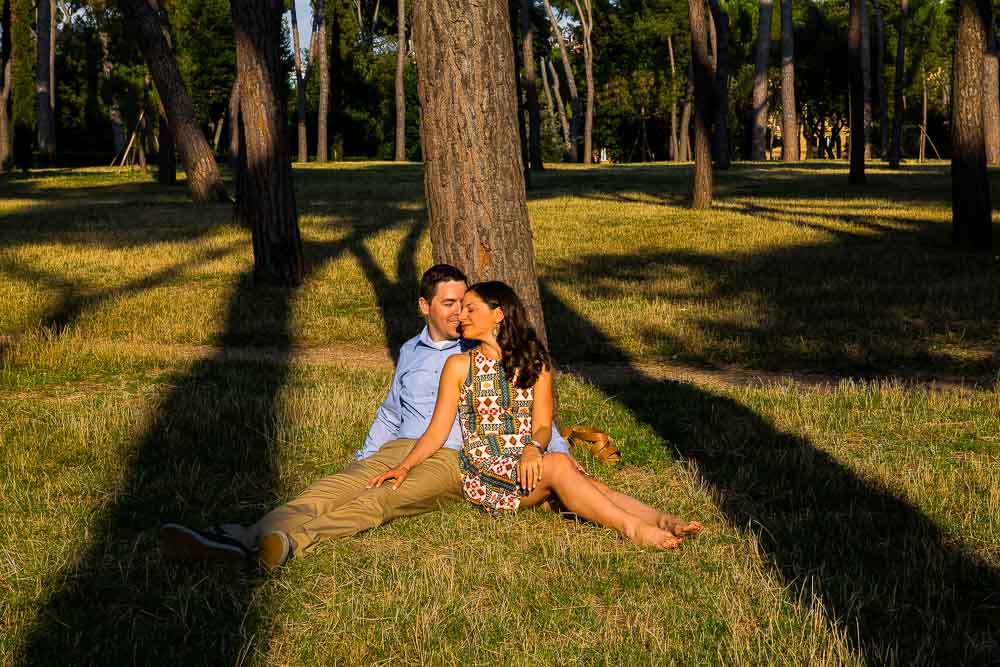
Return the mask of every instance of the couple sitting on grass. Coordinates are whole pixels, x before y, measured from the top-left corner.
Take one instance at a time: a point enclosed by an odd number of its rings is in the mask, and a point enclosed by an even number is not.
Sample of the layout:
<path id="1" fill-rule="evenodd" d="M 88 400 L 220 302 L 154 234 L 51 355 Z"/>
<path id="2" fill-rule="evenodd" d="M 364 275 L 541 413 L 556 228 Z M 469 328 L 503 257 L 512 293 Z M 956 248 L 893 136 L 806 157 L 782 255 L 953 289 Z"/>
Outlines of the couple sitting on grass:
<path id="1" fill-rule="evenodd" d="M 466 276 L 454 266 L 438 265 L 427 270 L 421 279 L 419 305 L 427 324 L 421 333 L 403 344 L 390 390 L 353 465 L 342 472 L 318 480 L 297 498 L 277 508 L 251 526 L 228 525 L 199 530 L 168 522 L 160 528 L 160 547 L 164 557 L 180 560 L 256 561 L 266 569 L 274 569 L 313 547 L 320 539 L 349 536 L 398 518 L 433 510 L 446 501 L 464 499 L 491 513 L 514 512 L 521 508 L 538 506 L 552 510 L 563 509 L 584 519 L 614 529 L 640 546 L 669 550 L 700 530 L 700 525 L 654 509 L 593 479 L 572 457 L 553 423 L 553 369 L 549 354 L 529 324 L 521 301 L 507 284 L 493 281 L 467 286 Z"/>

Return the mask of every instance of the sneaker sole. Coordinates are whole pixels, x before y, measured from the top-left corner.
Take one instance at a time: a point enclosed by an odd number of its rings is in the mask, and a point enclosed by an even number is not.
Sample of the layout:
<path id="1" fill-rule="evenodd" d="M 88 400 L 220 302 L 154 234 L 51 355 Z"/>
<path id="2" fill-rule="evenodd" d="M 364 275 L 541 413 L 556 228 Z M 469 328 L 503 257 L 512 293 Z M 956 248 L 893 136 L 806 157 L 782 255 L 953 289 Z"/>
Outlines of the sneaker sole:
<path id="1" fill-rule="evenodd" d="M 245 552 L 238 547 L 208 541 L 197 533 L 183 526 L 175 524 L 165 524 L 159 530 L 159 543 L 161 553 L 165 559 L 183 561 L 211 561 L 237 563 L 241 563 L 247 560 Z"/>

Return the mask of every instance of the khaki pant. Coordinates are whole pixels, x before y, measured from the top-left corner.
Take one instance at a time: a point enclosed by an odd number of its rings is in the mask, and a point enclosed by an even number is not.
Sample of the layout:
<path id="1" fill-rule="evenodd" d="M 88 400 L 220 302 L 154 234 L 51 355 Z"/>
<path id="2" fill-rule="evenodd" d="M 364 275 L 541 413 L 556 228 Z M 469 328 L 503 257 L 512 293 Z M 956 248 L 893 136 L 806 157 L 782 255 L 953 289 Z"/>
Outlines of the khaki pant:
<path id="1" fill-rule="evenodd" d="M 442 448 L 412 470 L 400 488 L 394 491 L 390 482 L 378 488 L 365 489 L 369 480 L 399 464 L 415 444 L 413 439 L 401 439 L 388 442 L 374 455 L 354 463 L 342 472 L 319 479 L 295 499 L 273 510 L 251 527 L 228 525 L 223 527 L 251 550 L 256 550 L 261 536 L 272 531 L 282 531 L 290 537 L 293 553 L 299 554 L 310 549 L 321 539 L 350 536 L 396 519 L 438 509 L 443 504 L 462 499 L 460 466 L 458 452 Z"/>

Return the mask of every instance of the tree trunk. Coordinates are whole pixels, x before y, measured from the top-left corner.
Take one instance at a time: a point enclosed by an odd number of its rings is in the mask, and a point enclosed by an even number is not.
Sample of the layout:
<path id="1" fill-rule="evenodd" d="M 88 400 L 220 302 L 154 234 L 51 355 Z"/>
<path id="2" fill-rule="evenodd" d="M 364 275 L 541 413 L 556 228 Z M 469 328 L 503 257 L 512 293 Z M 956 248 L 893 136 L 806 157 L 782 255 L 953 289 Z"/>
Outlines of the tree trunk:
<path id="1" fill-rule="evenodd" d="M 328 53 L 330 37 L 327 28 L 326 19 L 325 0 L 316 0 L 316 14 L 318 39 L 317 43 L 318 47 L 319 86 L 317 144 L 317 162 L 329 162 L 329 140 L 328 136 L 329 126 L 330 80 L 330 67 Z"/>
<path id="2" fill-rule="evenodd" d="M 157 181 L 161 184 L 174 184 L 176 180 L 176 155 L 174 139 L 161 104 L 158 115 L 158 164 Z"/>
<path id="3" fill-rule="evenodd" d="M 863 140 L 864 156 L 866 160 L 871 158 L 871 133 L 873 116 L 872 111 L 871 61 L 870 30 L 867 6 L 867 0 L 863 0 L 860 7 L 861 19 L 861 29 L 860 56 L 862 69 L 863 107 Z M 854 136 L 852 132 L 852 145 Z"/>
<path id="4" fill-rule="evenodd" d="M 861 185 L 866 182 L 864 157 L 866 142 L 864 136 L 865 100 L 863 77 L 863 61 L 862 36 L 865 0 L 850 0 L 850 11 L 848 35 L 849 94 L 850 158 L 849 185 Z"/>
<path id="5" fill-rule="evenodd" d="M 988 35 L 987 48 L 984 55 L 983 109 L 984 129 L 987 163 L 992 164 L 1000 164 L 1000 72 L 998 68 L 997 47 L 995 29 L 991 22 L 988 27 Z"/>
<path id="6" fill-rule="evenodd" d="M 229 101 L 229 109 L 228 109 L 230 125 L 229 144 L 229 158 L 230 166 L 234 174 L 238 173 L 239 167 L 239 155 L 241 148 L 239 129 L 239 87 L 238 76 L 234 80 Z M 239 193 L 237 192 L 237 202 L 239 199 Z"/>
<path id="7" fill-rule="evenodd" d="M 525 186 L 530 189 L 531 185 L 530 161 L 528 143 L 528 132 L 526 122 L 526 109 L 524 99 L 524 93 L 519 74 L 522 68 L 521 53 L 518 48 L 519 32 L 519 22 L 520 6 L 518 0 L 508 0 L 508 10 L 510 18 L 510 31 L 512 38 L 512 51 L 514 59 L 515 75 L 515 92 L 517 103 L 517 121 Z"/>
<path id="8" fill-rule="evenodd" d="M 546 336 L 535 268 L 532 237 L 529 223 L 516 122 L 515 71 L 508 9 L 502 0 L 487 0 L 469 4 L 443 0 L 415 0 L 412 15 L 412 34 L 419 59 L 418 84 L 421 106 L 421 138 L 425 167 L 425 190 L 435 262 L 447 262 L 463 269 L 473 282 L 492 279 L 503 280 L 513 287 L 526 306 L 530 320 L 544 342 Z"/>
<path id="9" fill-rule="evenodd" d="M 544 170 L 541 151 L 541 121 L 537 88 L 535 79 L 534 50 L 534 31 L 528 0 L 520 0 L 520 12 L 522 36 L 523 61 L 523 75 L 529 121 L 529 136 L 528 140 L 529 150 L 529 165 L 532 170 Z"/>
<path id="10" fill-rule="evenodd" d="M 180 73 L 177 63 L 163 33 L 156 13 L 146 0 L 120 0 L 119 7 L 139 45 L 153 78 L 165 109 L 188 180 L 193 200 L 197 203 L 228 199 L 214 156 L 197 122 L 192 102 Z"/>
<path id="11" fill-rule="evenodd" d="M 784 162 L 800 160 L 799 149 L 799 134 L 795 93 L 794 36 L 793 37 L 792 0 L 781 0 L 781 38 L 782 60 L 781 86 L 782 98 L 782 133 L 783 139 L 782 156 Z"/>
<path id="12" fill-rule="evenodd" d="M 2 0 L 2 8 L 0 8 L 0 76 L 3 80 L 0 84 L 0 174 L 6 173 L 12 150 L 10 117 L 8 113 L 8 104 L 12 87 L 11 34 L 11 13 L 10 0 Z"/>
<path id="13" fill-rule="evenodd" d="M 871 0 L 875 27 L 875 56 L 874 60 L 875 76 L 875 90 L 876 94 L 879 126 L 879 141 L 878 152 L 884 158 L 887 154 L 889 125 L 886 98 L 884 68 L 885 28 L 879 0 Z"/>
<path id="14" fill-rule="evenodd" d="M 984 59 L 988 29 L 992 22 L 990 0 L 956 0 L 956 36 L 953 71 L 954 83 L 954 97 L 952 111 L 952 156 L 951 160 L 952 182 L 953 242 L 975 250 L 990 250 L 992 245 L 991 197 L 987 172 L 983 118 L 983 81 Z"/>
<path id="15" fill-rule="evenodd" d="M 729 16 L 717 0 L 708 0 L 717 35 L 714 52 L 715 69 L 714 74 L 714 118 L 713 151 L 716 168 L 725 170 L 730 166 L 728 118 L 729 120 Z"/>
<path id="16" fill-rule="evenodd" d="M 771 35 L 772 0 L 759 0 L 759 16 L 758 35 L 755 50 L 755 74 L 752 95 L 752 109 L 753 119 L 751 133 L 752 140 L 751 149 L 751 161 L 764 161 L 767 139 L 768 109 L 768 94 L 767 85 L 768 65 Z"/>
<path id="17" fill-rule="evenodd" d="M 54 135 L 53 122 L 51 112 L 49 59 L 52 18 L 51 3 L 47 0 L 38 0 L 36 8 L 36 48 L 37 64 L 36 69 L 37 135 L 39 151 L 45 153 L 50 159 L 54 154 L 54 146 L 49 139 Z"/>
<path id="18" fill-rule="evenodd" d="M 48 144 L 53 155 L 56 153 L 56 117 L 55 113 L 56 79 L 55 59 L 57 48 L 57 11 L 56 0 L 50 0 L 50 13 L 51 19 L 49 23 L 49 114 L 51 121 L 51 132 L 48 139 Z"/>
<path id="19" fill-rule="evenodd" d="M 297 162 L 308 162 L 308 141 L 307 136 L 305 83 L 303 75 L 303 67 L 300 44 L 300 39 L 295 4 L 293 0 L 289 4 L 291 20 L 291 28 L 293 43 L 293 54 L 295 70 L 295 81 L 297 105 Z M 314 55 L 310 53 L 310 58 Z"/>
<path id="20" fill-rule="evenodd" d="M 405 71 L 405 62 L 407 49 L 405 0 L 398 0 L 397 7 L 397 51 L 395 85 L 395 161 L 406 161 L 406 148 L 405 144 L 406 136 L 405 128 L 406 114 L 405 81 L 404 77 Z"/>
<path id="21" fill-rule="evenodd" d="M 710 208 L 712 201 L 712 190 L 713 186 L 711 146 L 712 96 L 713 80 L 709 58 L 705 22 L 706 18 L 704 0 L 688 0 L 689 19 L 692 38 L 692 59 L 694 78 L 695 136 L 693 177 L 692 184 L 692 207 L 696 209 Z"/>
<path id="22" fill-rule="evenodd" d="M 548 0 L 543 0 L 544 7 L 547 13 L 552 29 L 558 43 L 569 93 L 570 118 L 569 119 L 572 144 L 570 156 L 572 162 L 578 162 L 578 142 L 580 107 L 579 97 L 563 34 Z"/>
<path id="23" fill-rule="evenodd" d="M 901 159 L 901 133 L 903 121 L 903 94 L 904 88 L 905 54 L 908 14 L 908 0 L 901 0 L 901 11 L 899 19 L 897 49 L 895 65 L 894 94 L 894 110 L 891 145 L 889 152 L 889 166 L 898 169 Z"/>
<path id="24" fill-rule="evenodd" d="M 126 137 L 119 105 L 117 100 L 112 92 L 108 101 L 113 148 L 116 155 L 120 154 L 125 147 Z M 104 81 L 102 87 L 106 90 L 111 88 L 110 80 L 113 67 L 110 52 L 110 37 L 106 30 L 100 30 L 97 35 L 101 45 L 102 57 L 102 74 Z"/>
<path id="25" fill-rule="evenodd" d="M 231 8 L 235 34 L 239 92 L 240 169 L 246 179 L 245 201 L 236 209 L 243 218 L 240 222 L 251 228 L 254 257 L 254 278 L 256 283 L 289 286 L 299 285 L 303 277 L 303 250 L 299 230 L 286 130 L 286 112 L 279 93 L 282 89 L 280 63 L 283 0 L 231 0 Z"/>
<path id="26" fill-rule="evenodd" d="M 686 162 L 691 160 L 690 131 L 690 123 L 692 112 L 692 106 L 694 94 L 694 89 L 693 72 L 690 63 L 687 72 L 688 77 L 686 85 L 686 95 L 682 110 L 679 137 L 679 153 L 680 161 Z"/>
<path id="27" fill-rule="evenodd" d="M 677 87 L 676 82 L 676 70 L 675 61 L 672 43 L 672 37 L 668 34 L 667 41 L 668 51 L 671 69 L 671 92 L 672 98 L 670 116 L 670 159 L 673 161 L 679 161 L 679 154 L 678 135 L 679 131 L 678 124 L 676 99 L 675 99 Z"/>
<path id="28" fill-rule="evenodd" d="M 546 66 L 547 66 L 552 79 L 552 90 L 556 105 L 562 130 L 563 138 L 565 149 L 565 155 L 564 159 L 571 162 L 575 161 L 571 131 L 569 122 L 566 113 L 560 90 L 560 80 L 557 72 L 551 60 L 546 61 L 543 57 L 543 73 Z"/>
<path id="29" fill-rule="evenodd" d="M 583 164 L 591 164 L 593 156 L 592 137 L 594 101 L 593 56 L 593 48 L 591 36 L 593 25 L 592 0 L 583 0 L 582 8 L 579 0 L 575 0 L 583 31 L 584 40 L 585 70 L 587 89 L 584 135 Z"/>
<path id="30" fill-rule="evenodd" d="M 926 155 L 926 145 L 927 133 L 926 131 L 928 119 L 928 99 L 926 73 L 922 66 L 922 120 L 920 130 L 920 138 L 918 158 L 918 163 L 924 163 Z"/>

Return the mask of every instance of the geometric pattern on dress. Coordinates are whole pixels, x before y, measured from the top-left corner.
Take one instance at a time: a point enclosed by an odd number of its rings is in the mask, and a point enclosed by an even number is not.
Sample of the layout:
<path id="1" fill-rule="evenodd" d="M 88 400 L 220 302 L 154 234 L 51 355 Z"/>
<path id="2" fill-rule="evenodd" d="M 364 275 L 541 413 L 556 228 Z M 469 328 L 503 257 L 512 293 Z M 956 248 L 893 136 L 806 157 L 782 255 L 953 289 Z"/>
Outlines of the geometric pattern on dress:
<path id="1" fill-rule="evenodd" d="M 481 506 L 489 512 L 516 511 L 520 503 L 521 490 L 516 482 L 516 471 L 525 445 L 530 441 L 532 433 L 531 416 L 533 401 L 533 388 L 519 389 L 508 379 L 500 361 L 490 359 L 477 350 L 469 352 L 470 363 L 468 375 L 461 389 L 459 404 L 459 418 L 463 436 L 463 449 L 460 455 L 463 472 L 463 494 L 469 501 Z"/>

